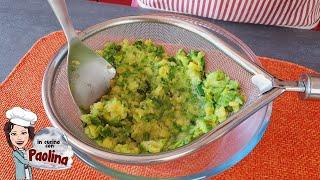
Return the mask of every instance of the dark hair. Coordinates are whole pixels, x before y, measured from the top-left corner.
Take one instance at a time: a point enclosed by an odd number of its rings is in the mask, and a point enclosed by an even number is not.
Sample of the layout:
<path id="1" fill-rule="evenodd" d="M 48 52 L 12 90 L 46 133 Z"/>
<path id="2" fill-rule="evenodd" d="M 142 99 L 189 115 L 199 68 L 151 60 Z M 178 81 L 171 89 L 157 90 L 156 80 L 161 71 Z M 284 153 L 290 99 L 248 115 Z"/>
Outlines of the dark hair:
<path id="1" fill-rule="evenodd" d="M 13 145 L 10 139 L 10 133 L 14 126 L 15 125 L 17 125 L 12 123 L 9 121 L 5 123 L 4 130 L 7 142 L 10 147 L 13 148 Z M 34 132 L 34 127 L 27 127 L 21 126 L 23 127 L 27 129 L 28 129 L 28 130 L 29 137 L 32 141 L 35 135 Z"/>

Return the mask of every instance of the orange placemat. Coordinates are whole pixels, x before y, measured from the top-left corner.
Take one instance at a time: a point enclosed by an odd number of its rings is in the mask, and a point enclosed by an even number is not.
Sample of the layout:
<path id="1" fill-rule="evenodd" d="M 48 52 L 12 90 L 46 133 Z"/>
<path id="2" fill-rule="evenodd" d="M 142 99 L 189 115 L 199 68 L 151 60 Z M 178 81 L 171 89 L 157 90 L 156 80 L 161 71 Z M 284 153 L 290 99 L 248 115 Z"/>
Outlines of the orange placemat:
<path id="1" fill-rule="evenodd" d="M 250 154 L 234 167 L 217 176 L 218 179 L 259 179 L 263 178 L 274 179 L 320 179 L 320 101 L 301 101 L 296 93 L 286 93 L 274 102 L 271 122 L 262 140 Z M 26 107 L 37 114 L 39 120 L 36 125 L 36 131 L 42 128 L 50 125 L 45 113 L 41 100 L 41 84 L 45 68 L 50 60 L 61 46 L 66 42 L 63 33 L 59 32 L 54 32 L 38 40 L 35 44 L 23 58 L 8 77 L 0 86 L 0 125 L 3 129 L 4 124 L 7 120 L 5 117 L 5 111 L 12 107 L 17 106 Z M 90 167 L 75 157 L 73 166 L 70 170 L 56 171 L 41 170 L 33 168 L 32 172 L 35 179 L 105 179 L 111 178 Z M 261 57 L 260 59 L 264 67 L 272 74 L 283 79 L 290 80 L 297 80 L 300 73 L 314 73 L 314 71 L 295 64 L 273 59 Z M 0 179 L 14 179 L 15 175 L 15 169 L 12 157 L 12 151 L 6 143 L 4 133 L 0 131 L 0 139 L 2 143 L 0 145 L 1 154 L 0 159 Z"/>

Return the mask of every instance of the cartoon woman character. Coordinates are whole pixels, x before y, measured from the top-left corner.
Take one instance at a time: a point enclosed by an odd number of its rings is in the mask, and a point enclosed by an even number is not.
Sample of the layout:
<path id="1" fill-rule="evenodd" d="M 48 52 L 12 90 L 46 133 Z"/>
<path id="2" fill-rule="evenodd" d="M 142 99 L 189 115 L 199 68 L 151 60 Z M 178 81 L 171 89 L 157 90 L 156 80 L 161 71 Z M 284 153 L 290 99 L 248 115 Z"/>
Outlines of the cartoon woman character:
<path id="1" fill-rule="evenodd" d="M 9 145 L 13 150 L 13 157 L 15 162 L 16 168 L 16 179 L 32 179 L 31 167 L 30 167 L 26 152 L 25 147 L 29 139 L 32 140 L 34 136 L 34 125 L 37 120 L 37 115 L 27 109 L 23 109 L 19 107 L 14 107 L 6 112 L 6 117 L 10 120 L 5 125 L 4 131 Z"/>

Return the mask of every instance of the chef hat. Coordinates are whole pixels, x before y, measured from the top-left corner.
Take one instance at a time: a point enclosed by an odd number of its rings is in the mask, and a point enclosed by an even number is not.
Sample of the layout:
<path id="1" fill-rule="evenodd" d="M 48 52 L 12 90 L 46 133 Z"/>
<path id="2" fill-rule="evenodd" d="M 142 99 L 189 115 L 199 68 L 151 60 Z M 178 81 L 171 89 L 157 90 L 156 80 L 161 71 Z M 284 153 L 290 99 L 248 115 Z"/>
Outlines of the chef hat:
<path id="1" fill-rule="evenodd" d="M 34 126 L 35 122 L 37 121 L 37 117 L 36 114 L 35 114 L 29 110 L 20 108 L 21 107 L 14 107 L 6 112 L 6 117 L 11 120 L 9 121 L 14 124 L 26 127 Z"/>

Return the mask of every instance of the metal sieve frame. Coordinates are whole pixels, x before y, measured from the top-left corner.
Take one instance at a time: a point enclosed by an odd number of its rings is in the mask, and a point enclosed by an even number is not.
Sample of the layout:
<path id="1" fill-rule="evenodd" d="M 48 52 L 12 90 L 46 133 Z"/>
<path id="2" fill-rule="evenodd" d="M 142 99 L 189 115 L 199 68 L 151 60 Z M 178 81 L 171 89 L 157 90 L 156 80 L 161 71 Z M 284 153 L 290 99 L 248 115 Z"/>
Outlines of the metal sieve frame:
<path id="1" fill-rule="evenodd" d="M 42 85 L 42 100 L 47 114 L 51 123 L 56 127 L 62 130 L 67 136 L 69 141 L 74 147 L 87 154 L 114 162 L 129 164 L 140 164 L 159 163 L 175 159 L 191 153 L 197 150 L 221 137 L 230 131 L 254 113 L 253 109 L 264 107 L 267 103 L 285 91 L 282 89 L 274 89 L 262 95 L 251 104 L 241 110 L 237 113 L 231 116 L 224 122 L 219 125 L 213 130 L 187 145 L 175 150 L 157 154 L 149 155 L 127 155 L 115 153 L 111 153 L 107 151 L 100 150 L 90 146 L 79 140 L 70 133 L 57 119 L 57 114 L 53 108 L 53 102 L 51 94 L 51 89 L 56 69 L 51 67 L 58 67 L 67 53 L 67 48 L 64 47 L 49 64 L 44 77 Z M 231 48 L 216 36 L 211 33 L 208 29 L 204 28 L 183 20 L 170 17 L 151 15 L 146 15 L 142 16 L 132 16 L 115 19 L 107 21 L 89 28 L 81 34 L 81 41 L 105 29 L 124 24 L 140 22 L 152 22 L 168 24 L 182 28 L 197 34 L 211 42 L 216 47 L 216 43 L 219 43 L 218 47 L 223 47 L 221 50 L 238 63 L 253 75 L 256 74 L 262 74 L 271 79 L 274 78 L 258 66 L 251 62 L 234 53 L 229 53 Z"/>

